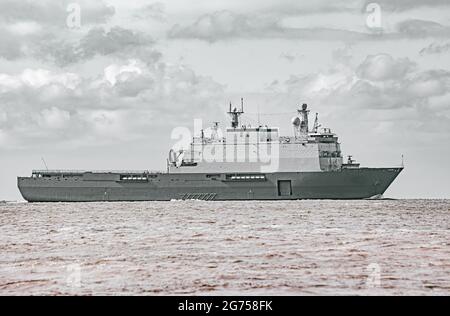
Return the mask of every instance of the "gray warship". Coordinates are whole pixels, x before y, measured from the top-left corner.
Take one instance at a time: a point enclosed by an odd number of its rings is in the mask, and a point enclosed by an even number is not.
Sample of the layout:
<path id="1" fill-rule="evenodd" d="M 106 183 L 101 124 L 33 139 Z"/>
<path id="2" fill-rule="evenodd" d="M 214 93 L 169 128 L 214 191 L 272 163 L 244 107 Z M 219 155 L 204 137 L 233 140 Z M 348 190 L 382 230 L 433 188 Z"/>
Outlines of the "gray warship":
<path id="1" fill-rule="evenodd" d="M 293 132 L 293 136 L 280 136 L 278 127 L 240 125 L 240 117 L 244 112 L 242 99 L 239 108 L 230 106 L 228 113 L 231 118 L 231 124 L 222 134 L 217 122 L 209 129 L 209 134 L 202 130 L 200 135 L 195 136 L 187 149 L 170 150 L 166 170 L 162 172 L 138 171 L 41 170 L 33 170 L 31 176 L 18 178 L 18 187 L 24 199 L 30 202 L 78 202 L 103 201 L 202 200 L 284 200 L 307 199 L 363 199 L 380 198 L 403 169 L 403 164 L 399 167 L 375 168 L 362 167 L 350 156 L 344 160 L 337 135 L 328 128 L 320 128 L 317 112 L 312 128 L 309 127 L 309 111 L 306 104 L 300 105 L 291 121 Z"/>

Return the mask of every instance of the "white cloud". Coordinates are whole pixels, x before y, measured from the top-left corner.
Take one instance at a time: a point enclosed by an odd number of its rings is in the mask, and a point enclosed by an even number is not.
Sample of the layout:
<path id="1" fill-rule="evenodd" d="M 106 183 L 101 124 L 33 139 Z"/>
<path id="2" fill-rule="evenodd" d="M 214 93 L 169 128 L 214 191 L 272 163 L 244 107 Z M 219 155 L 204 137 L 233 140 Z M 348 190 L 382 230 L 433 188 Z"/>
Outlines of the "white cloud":
<path id="1" fill-rule="evenodd" d="M 420 55 L 436 54 L 440 54 L 448 52 L 450 52 L 450 43 L 445 43 L 441 44 L 437 43 L 432 43 L 420 50 Z"/>
<path id="2" fill-rule="evenodd" d="M 15 76 L 6 74 L 0 74 L 0 91 L 6 92 L 9 90 L 18 89 L 22 87 L 27 86 L 31 88 L 40 88 L 47 85 L 52 84 L 58 84 L 63 86 L 69 89 L 75 89 L 80 82 L 79 76 L 74 73 L 54 73 L 48 70 L 44 69 L 30 69 L 28 68 L 23 70 L 20 74 Z"/>
<path id="3" fill-rule="evenodd" d="M 134 15 L 136 18 L 149 20 L 150 19 L 155 20 L 161 22 L 166 21 L 167 17 L 167 15 L 165 11 L 165 4 L 162 2 L 155 2 L 150 4 L 149 4 L 142 7 L 138 9 L 136 13 Z"/>
<path id="4" fill-rule="evenodd" d="M 355 120 L 367 122 L 378 131 L 383 130 L 383 138 L 391 133 L 397 137 L 397 132 L 407 133 L 407 129 L 414 128 L 410 133 L 413 140 L 414 136 L 423 141 L 422 133 L 435 133 L 437 138 L 450 137 L 450 118 L 449 107 L 445 103 L 450 92 L 450 72 L 445 70 L 420 71 L 414 70 L 410 61 L 402 58 L 396 59 L 386 54 L 370 55 L 356 67 L 340 64 L 326 72 L 320 72 L 303 76 L 293 76 L 285 82 L 285 90 L 279 92 L 285 103 L 291 103 L 285 99 L 300 100 L 320 106 L 322 113 L 333 118 L 333 121 L 349 123 L 349 119 L 355 124 L 354 129 L 363 128 Z M 396 124 L 384 124 L 391 121 Z"/>
<path id="5" fill-rule="evenodd" d="M 101 27 L 94 27 L 78 40 L 74 41 L 69 41 L 57 39 L 50 40 L 42 44 L 36 45 L 33 54 L 40 59 L 53 62 L 60 66 L 65 66 L 76 63 L 85 62 L 97 56 L 112 56 L 124 58 L 137 58 L 152 63 L 160 59 L 160 53 L 153 49 L 154 42 L 152 38 L 142 32 L 116 26 L 107 30 Z"/>
<path id="6" fill-rule="evenodd" d="M 396 37 L 413 38 L 431 38 L 429 37 L 438 38 L 450 38 L 450 27 L 446 26 L 434 21 L 423 20 L 417 19 L 408 19 L 397 24 L 396 26 L 397 32 Z"/>
<path id="7" fill-rule="evenodd" d="M 20 36 L 27 35 L 31 35 L 39 32 L 42 30 L 42 26 L 36 22 L 32 21 L 26 21 L 22 22 L 18 22 L 6 25 L 6 29 L 9 31 L 14 34 L 16 34 Z"/>
<path id="8" fill-rule="evenodd" d="M 102 0 L 98 1 L 82 0 L 61 0 L 57 1 L 51 0 L 42 0 L 38 1 L 26 0 L 2 0 L 0 3 L 0 22 L 15 23 L 20 23 L 22 22 L 29 23 L 33 22 L 53 27 L 66 28 L 66 19 L 68 15 L 67 8 L 69 4 L 76 3 L 80 5 L 82 16 L 82 24 L 95 24 L 104 23 L 113 16 L 115 12 L 114 7 L 108 5 Z"/>
<path id="9" fill-rule="evenodd" d="M 358 67 L 357 71 L 360 77 L 376 81 L 402 78 L 408 73 L 414 69 L 415 63 L 406 58 L 403 58 L 395 60 L 393 57 L 387 54 L 379 54 L 375 55 L 369 55 L 362 64 Z"/>
<path id="10" fill-rule="evenodd" d="M 41 60 L 46 58 L 61 63 L 67 63 L 67 58 L 79 61 L 77 53 L 80 53 L 80 48 L 73 45 L 81 36 L 87 32 L 82 47 L 81 53 L 87 53 L 96 40 L 98 45 L 105 45 L 109 55 L 114 48 L 114 43 L 124 44 L 123 39 L 128 33 L 120 37 L 120 28 L 113 29 L 115 38 L 108 38 L 108 34 L 102 34 L 100 28 L 94 26 L 104 24 L 114 13 L 114 8 L 107 6 L 101 1 L 90 1 L 86 0 L 76 1 L 81 7 L 81 29 L 77 30 L 69 28 L 66 24 L 66 19 L 69 14 L 66 10 L 68 4 L 74 2 L 69 0 L 57 1 L 46 0 L 42 1 L 18 1 L 2 0 L 0 4 L 0 28 L 2 28 L 2 41 L 0 41 L 0 56 L 8 60 L 15 60 L 23 58 L 34 58 Z M 99 53 L 98 49 L 92 54 Z M 85 57 L 92 57 L 91 54 Z"/>
<path id="11" fill-rule="evenodd" d="M 177 24 L 172 27 L 168 34 L 168 38 L 185 38 L 198 39 L 212 42 L 229 39 L 238 38 L 288 38 L 286 39 L 301 38 L 311 40 L 354 40 L 363 39 L 372 34 L 364 34 L 350 30 L 326 28 L 299 28 L 283 26 L 281 16 L 269 13 L 257 15 L 255 14 L 251 15 L 237 14 L 228 10 L 223 10 L 208 14 L 202 15 L 190 25 L 184 26 Z"/>
<path id="12" fill-rule="evenodd" d="M 49 109 L 45 109 L 41 111 L 38 117 L 38 123 L 39 127 L 53 129 L 60 129 L 64 127 L 69 124 L 70 118 L 70 113 L 66 111 L 53 107 Z"/>
<path id="13" fill-rule="evenodd" d="M 227 10 L 222 10 L 211 13 L 203 14 L 190 24 L 185 25 L 175 24 L 168 33 L 168 38 L 179 39 L 197 39 L 212 42 L 224 40 L 243 38 L 256 39 L 273 39 L 277 38 L 288 39 L 295 39 L 337 41 L 353 42 L 360 41 L 379 41 L 396 39 L 439 38 L 448 38 L 450 34 L 450 28 L 435 21 L 416 19 L 401 20 L 392 27 L 386 28 L 381 28 L 375 32 L 365 27 L 365 15 L 358 11 L 353 12 L 352 18 L 354 25 L 346 25 L 339 20 L 339 16 L 334 17 L 335 25 L 329 27 L 330 17 L 325 15 L 321 17 L 317 15 L 316 20 L 324 19 L 326 22 L 305 26 L 291 26 L 284 23 L 286 17 L 302 18 L 302 14 L 295 16 L 291 13 L 273 11 L 252 13 L 237 13 Z M 391 21 L 397 21 L 394 17 Z"/>
<path id="14" fill-rule="evenodd" d="M 150 65 L 138 60 L 131 60 L 125 63 L 112 64 L 104 68 L 103 74 L 90 78 L 81 77 L 74 74 L 40 69 L 27 69 L 16 75 L 0 74 L 0 102 L 1 106 L 2 132 L 9 135 L 9 146 L 32 146 L 51 141 L 55 144 L 71 142 L 77 145 L 82 144 L 87 145 L 93 142 L 122 141 L 145 137 L 158 126 L 165 129 L 168 121 L 180 125 L 186 124 L 185 120 L 215 111 L 215 105 L 212 101 L 223 94 L 223 87 L 209 78 L 198 75 L 187 67 L 167 64 Z"/>
<path id="15" fill-rule="evenodd" d="M 136 66 L 137 62 L 136 60 L 132 60 L 128 65 L 121 65 L 123 66 L 115 65 L 111 65 L 105 68 L 104 73 L 106 79 L 113 87 L 119 78 L 120 83 L 126 81 L 135 75 L 137 76 L 141 74 L 142 70 Z"/>
<path id="16" fill-rule="evenodd" d="M 427 1 L 419 0 L 403 0 L 399 1 L 385 0 L 379 0 L 375 1 L 371 0 L 366 0 L 364 5 L 364 9 L 369 3 L 375 2 L 380 5 L 383 10 L 396 12 L 412 10 L 418 8 L 422 8 L 441 7 L 445 8 L 450 6 L 449 2 L 446 0 L 425 0 Z"/>
<path id="17" fill-rule="evenodd" d="M 428 71 L 420 73 L 413 78 L 408 84 L 406 90 L 411 96 L 419 98 L 426 98 L 434 96 L 439 96 L 444 94 L 450 91 L 450 71 L 440 70 L 442 71 Z"/>

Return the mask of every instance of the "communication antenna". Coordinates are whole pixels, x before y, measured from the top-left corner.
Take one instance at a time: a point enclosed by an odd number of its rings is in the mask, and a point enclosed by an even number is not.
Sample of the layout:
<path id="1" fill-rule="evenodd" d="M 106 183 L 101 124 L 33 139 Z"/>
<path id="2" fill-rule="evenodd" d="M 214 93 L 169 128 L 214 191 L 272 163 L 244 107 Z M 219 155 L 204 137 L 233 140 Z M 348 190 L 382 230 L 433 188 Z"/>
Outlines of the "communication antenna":
<path id="1" fill-rule="evenodd" d="M 204 131 L 205 130 L 201 129 L 201 138 L 202 144 L 205 144 L 205 138 Z"/>
<path id="2" fill-rule="evenodd" d="M 321 126 L 318 122 L 318 113 L 316 113 L 315 119 L 313 127 L 313 132 L 316 133 L 317 133 L 320 126 Z"/>
<path id="3" fill-rule="evenodd" d="M 43 157 L 41 157 L 41 159 L 47 171 L 48 171 L 48 167 Z"/>
<path id="4" fill-rule="evenodd" d="M 402 153 L 401 158 L 401 167 L 404 168 L 404 156 Z"/>
<path id="5" fill-rule="evenodd" d="M 258 103 L 257 108 L 257 113 L 258 123 L 258 127 L 261 126 L 260 121 L 260 107 Z"/>
<path id="6" fill-rule="evenodd" d="M 212 126 L 211 136 L 210 136 L 212 140 L 216 140 L 218 137 L 219 122 L 215 121 L 214 123 L 213 121 L 213 128 Z"/>

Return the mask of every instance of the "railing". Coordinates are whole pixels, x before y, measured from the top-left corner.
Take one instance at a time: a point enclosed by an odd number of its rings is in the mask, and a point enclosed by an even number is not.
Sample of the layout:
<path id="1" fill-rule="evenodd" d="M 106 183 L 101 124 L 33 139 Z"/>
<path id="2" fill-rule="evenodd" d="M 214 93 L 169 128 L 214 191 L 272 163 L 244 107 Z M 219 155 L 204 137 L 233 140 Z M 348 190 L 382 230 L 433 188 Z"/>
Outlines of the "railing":
<path id="1" fill-rule="evenodd" d="M 110 173 L 131 174 L 142 174 L 146 173 L 151 174 L 160 174 L 165 173 L 165 172 L 158 170 L 159 171 L 143 170 L 71 170 L 57 169 L 49 170 L 51 169 L 47 170 L 32 170 L 33 175 L 34 174 L 73 174 L 94 173 Z"/>

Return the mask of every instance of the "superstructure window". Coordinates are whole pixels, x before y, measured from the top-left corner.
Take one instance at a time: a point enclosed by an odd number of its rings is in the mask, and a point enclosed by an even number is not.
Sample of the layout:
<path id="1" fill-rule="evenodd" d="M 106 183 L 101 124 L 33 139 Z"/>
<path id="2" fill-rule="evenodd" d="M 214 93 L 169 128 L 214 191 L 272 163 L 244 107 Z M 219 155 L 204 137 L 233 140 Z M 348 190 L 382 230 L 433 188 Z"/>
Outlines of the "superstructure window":
<path id="1" fill-rule="evenodd" d="M 228 174 L 227 176 L 226 174 L 226 179 L 230 181 L 265 181 L 266 179 L 265 175 L 257 174 L 258 175 L 252 174 L 254 175 L 248 174 Z"/>
<path id="2" fill-rule="evenodd" d="M 125 181 L 146 181 L 148 180 L 147 176 L 143 175 L 121 175 L 120 178 L 120 180 Z"/>

